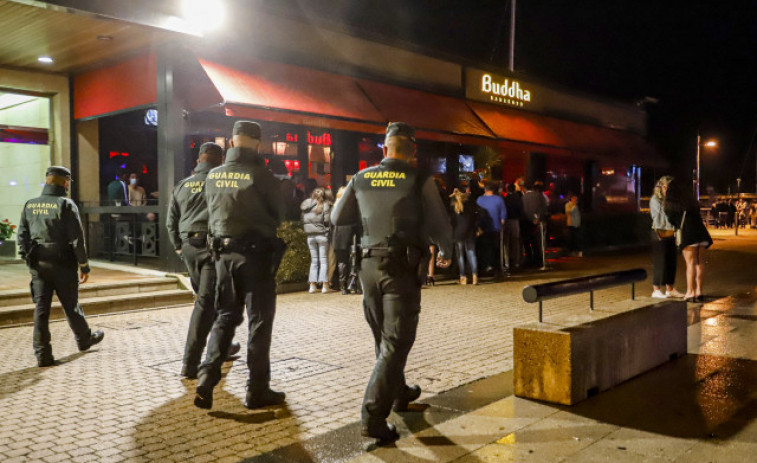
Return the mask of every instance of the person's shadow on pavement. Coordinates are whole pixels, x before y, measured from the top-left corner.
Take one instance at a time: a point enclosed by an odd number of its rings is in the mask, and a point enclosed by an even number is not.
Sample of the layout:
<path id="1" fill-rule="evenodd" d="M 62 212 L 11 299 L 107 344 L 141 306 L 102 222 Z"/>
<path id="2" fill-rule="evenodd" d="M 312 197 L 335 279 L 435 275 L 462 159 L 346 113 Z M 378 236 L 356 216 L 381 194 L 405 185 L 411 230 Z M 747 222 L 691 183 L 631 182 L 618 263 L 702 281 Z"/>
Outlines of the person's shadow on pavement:
<path id="1" fill-rule="evenodd" d="M 55 365 L 48 367 L 41 367 L 35 366 L 0 374 L 0 401 L 8 396 L 21 391 L 26 388 L 30 387 L 41 380 L 40 374 L 49 369 L 58 367 L 66 363 L 71 362 L 83 356 L 87 352 L 78 352 L 61 358 L 57 358 Z"/>

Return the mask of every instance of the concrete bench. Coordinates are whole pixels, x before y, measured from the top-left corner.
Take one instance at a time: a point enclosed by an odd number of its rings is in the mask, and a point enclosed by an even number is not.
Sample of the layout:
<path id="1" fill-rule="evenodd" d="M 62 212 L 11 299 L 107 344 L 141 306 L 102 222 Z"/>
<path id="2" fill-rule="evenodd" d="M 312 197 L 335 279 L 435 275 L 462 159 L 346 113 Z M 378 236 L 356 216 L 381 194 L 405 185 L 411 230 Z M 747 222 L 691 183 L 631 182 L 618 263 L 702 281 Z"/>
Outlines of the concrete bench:
<path id="1" fill-rule="evenodd" d="M 567 405 L 574 404 L 686 353 L 687 349 L 687 307 L 685 302 L 672 300 L 659 302 L 646 297 L 607 305 L 591 312 L 551 318 L 546 323 L 535 323 L 514 328 L 514 391 L 516 396 Z"/>

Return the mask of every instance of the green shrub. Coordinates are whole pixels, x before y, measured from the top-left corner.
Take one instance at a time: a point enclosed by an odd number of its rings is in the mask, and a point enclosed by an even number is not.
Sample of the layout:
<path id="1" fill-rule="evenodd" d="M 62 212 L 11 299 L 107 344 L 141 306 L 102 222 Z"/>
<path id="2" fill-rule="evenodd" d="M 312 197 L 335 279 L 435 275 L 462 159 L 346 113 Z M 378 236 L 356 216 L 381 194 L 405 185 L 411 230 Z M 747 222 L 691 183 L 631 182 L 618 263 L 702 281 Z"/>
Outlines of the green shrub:
<path id="1" fill-rule="evenodd" d="M 310 264 L 310 252 L 307 245 L 307 240 L 303 228 L 302 222 L 298 221 L 288 221 L 282 223 L 277 233 L 280 238 L 287 244 L 287 249 L 284 256 L 276 277 L 277 283 L 304 282 L 308 281 L 308 276 Z"/>

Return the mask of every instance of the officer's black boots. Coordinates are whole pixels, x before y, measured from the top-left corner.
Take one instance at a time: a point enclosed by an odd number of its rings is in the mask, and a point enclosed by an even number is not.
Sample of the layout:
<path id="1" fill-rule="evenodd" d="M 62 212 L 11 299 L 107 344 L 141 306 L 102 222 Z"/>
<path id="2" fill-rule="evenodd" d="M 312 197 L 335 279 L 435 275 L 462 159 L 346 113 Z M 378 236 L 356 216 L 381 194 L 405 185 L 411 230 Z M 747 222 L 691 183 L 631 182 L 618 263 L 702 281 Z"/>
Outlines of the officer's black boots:
<path id="1" fill-rule="evenodd" d="M 244 404 L 245 407 L 249 409 L 256 409 L 271 405 L 279 405 L 284 403 L 286 394 L 283 392 L 274 391 L 267 387 L 262 390 L 258 390 L 255 388 L 250 387 L 248 382 L 246 398 Z"/>
<path id="2" fill-rule="evenodd" d="M 184 363 L 182 367 L 180 375 L 188 379 L 197 379 L 198 375 L 199 365 L 191 365 Z M 232 341 L 230 345 L 226 359 L 226 361 L 233 361 L 235 355 L 239 353 L 241 349 L 240 343 L 236 341 Z"/>
<path id="3" fill-rule="evenodd" d="M 198 371 L 199 368 L 198 365 L 193 365 L 183 364 L 180 375 L 188 379 L 197 379 Z"/>
<path id="4" fill-rule="evenodd" d="M 211 409 L 213 402 L 213 386 L 198 385 L 196 389 L 196 394 L 194 400 L 194 405 L 199 408 L 206 409 Z"/>
<path id="5" fill-rule="evenodd" d="M 364 425 L 361 430 L 361 436 L 378 439 L 380 445 L 393 442 L 399 439 L 399 435 L 394 425 L 386 422 L 376 424 Z"/>
<path id="6" fill-rule="evenodd" d="M 41 367 L 48 367 L 56 365 L 57 363 L 54 358 L 51 356 L 46 358 L 38 359 L 38 366 Z"/>
<path id="7" fill-rule="evenodd" d="M 229 348 L 226 360 L 231 362 L 233 356 L 234 356 L 240 352 L 241 348 L 241 347 L 240 343 L 236 341 L 232 341 Z"/>
<path id="8" fill-rule="evenodd" d="M 403 386 L 403 389 L 398 398 L 394 400 L 393 407 L 394 412 L 402 412 L 407 411 L 409 403 L 413 402 L 419 398 L 421 394 L 421 389 L 417 384 L 412 386 Z"/>
<path id="9" fill-rule="evenodd" d="M 85 342 L 80 343 L 78 347 L 80 352 L 86 351 L 93 346 L 99 343 L 103 340 L 104 336 L 104 332 L 100 330 L 91 333 L 89 338 L 85 340 Z"/>

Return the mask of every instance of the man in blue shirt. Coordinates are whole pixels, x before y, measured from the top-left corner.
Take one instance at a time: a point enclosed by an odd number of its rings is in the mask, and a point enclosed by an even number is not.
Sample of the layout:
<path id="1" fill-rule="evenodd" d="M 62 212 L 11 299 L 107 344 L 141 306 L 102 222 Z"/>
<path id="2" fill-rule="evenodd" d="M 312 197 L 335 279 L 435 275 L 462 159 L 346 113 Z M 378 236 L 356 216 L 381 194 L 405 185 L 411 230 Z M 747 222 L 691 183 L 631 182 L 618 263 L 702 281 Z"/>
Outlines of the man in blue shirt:
<path id="1" fill-rule="evenodd" d="M 507 213 L 504 199 L 499 195 L 495 193 L 496 185 L 492 182 L 488 182 L 485 186 L 485 190 L 484 195 L 477 198 L 476 203 L 481 209 L 480 220 L 480 224 L 483 234 L 479 237 L 480 249 L 480 267 L 485 275 L 491 275 L 492 273 L 497 277 L 502 277 L 502 269 L 500 251 L 500 233 L 507 217 Z"/>

